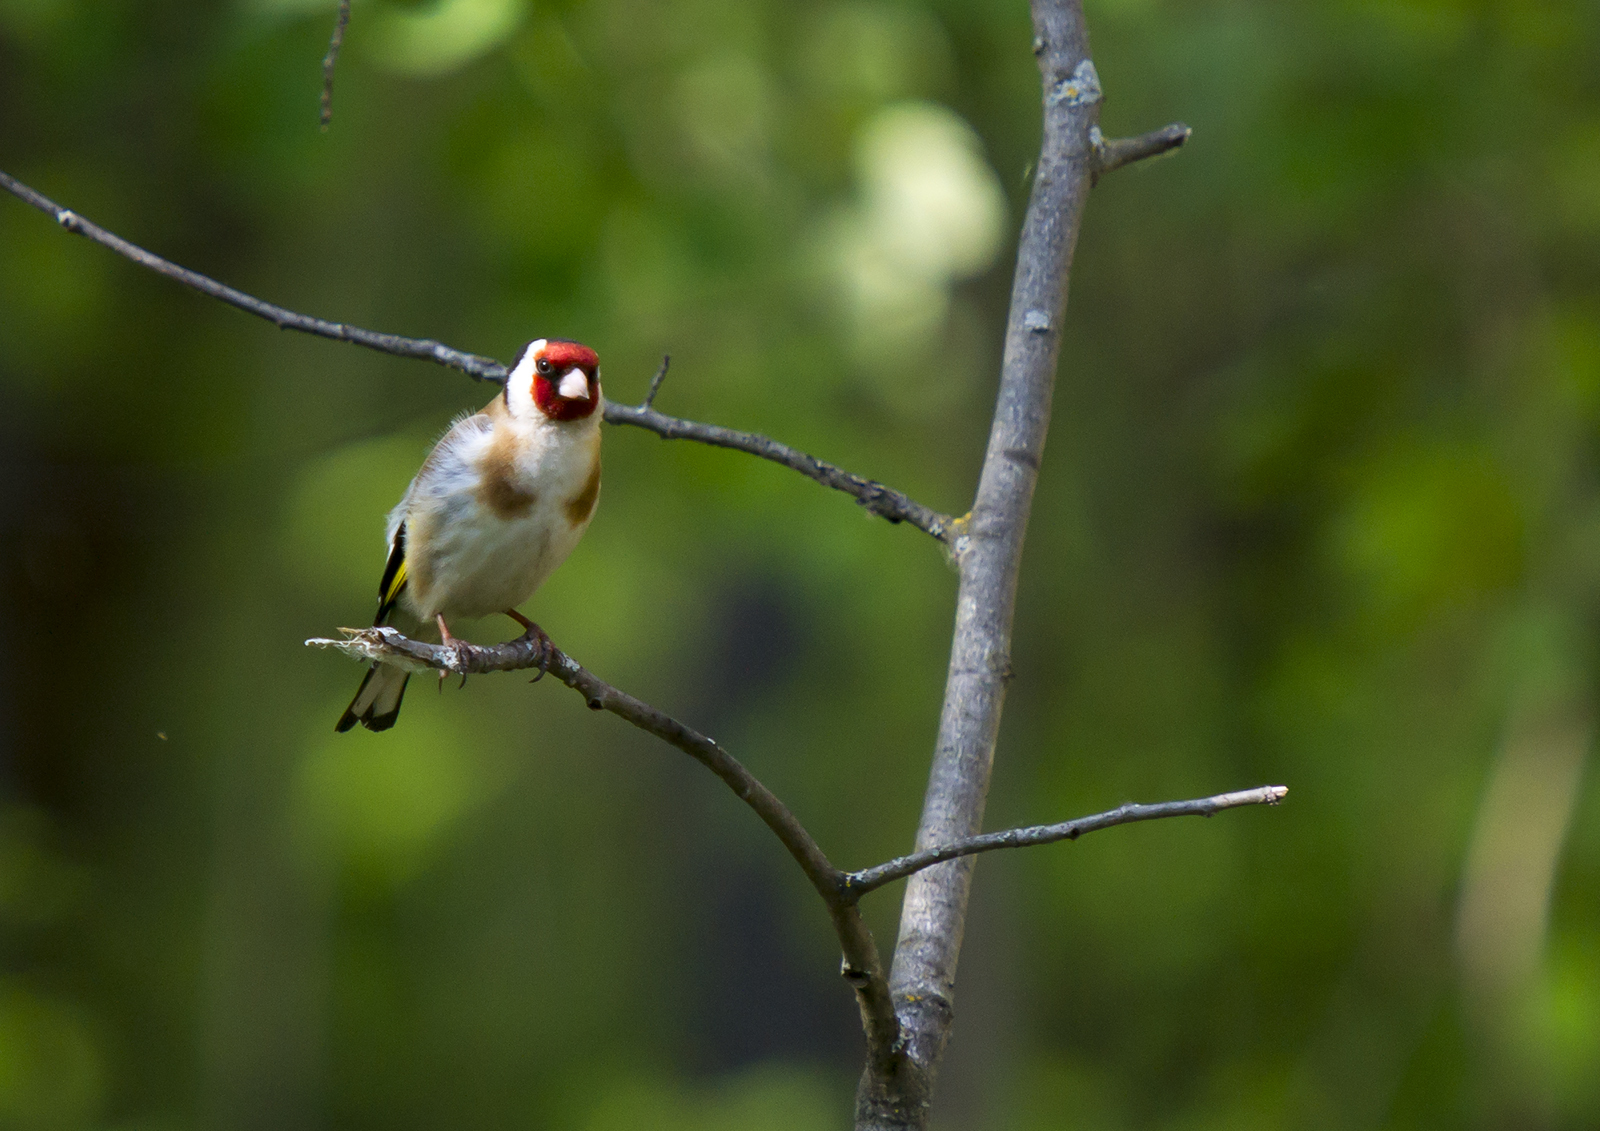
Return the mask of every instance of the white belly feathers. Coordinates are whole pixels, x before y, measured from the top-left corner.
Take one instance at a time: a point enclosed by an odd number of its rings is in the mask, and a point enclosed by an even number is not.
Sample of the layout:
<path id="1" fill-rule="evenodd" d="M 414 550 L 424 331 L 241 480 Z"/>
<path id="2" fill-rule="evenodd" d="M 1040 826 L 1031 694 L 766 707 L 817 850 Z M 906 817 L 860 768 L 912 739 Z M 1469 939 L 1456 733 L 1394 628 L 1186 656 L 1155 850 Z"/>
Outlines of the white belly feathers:
<path id="1" fill-rule="evenodd" d="M 570 553 L 588 525 L 600 492 L 599 411 L 579 422 L 517 421 L 497 409 L 498 399 L 487 410 L 459 421 L 445 436 L 390 517 L 391 538 L 402 521 L 407 527 L 407 586 L 401 602 L 422 620 L 480 617 L 512 608 L 529 598 Z"/>

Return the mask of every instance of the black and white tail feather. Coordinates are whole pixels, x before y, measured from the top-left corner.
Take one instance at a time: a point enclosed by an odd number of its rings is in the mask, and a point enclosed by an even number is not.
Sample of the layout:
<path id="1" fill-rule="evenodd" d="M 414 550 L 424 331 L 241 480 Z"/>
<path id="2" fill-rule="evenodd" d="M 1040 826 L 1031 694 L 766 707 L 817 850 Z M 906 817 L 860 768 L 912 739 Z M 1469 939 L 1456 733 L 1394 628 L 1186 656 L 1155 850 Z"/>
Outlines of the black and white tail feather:
<path id="1" fill-rule="evenodd" d="M 383 731 L 393 726 L 398 716 L 410 673 L 393 665 L 374 663 L 363 679 L 353 699 L 335 726 L 336 732 L 343 733 L 359 723 L 371 731 Z M 375 627 L 386 623 L 405 587 L 407 571 L 405 556 L 406 531 L 403 521 L 396 529 L 379 588 L 379 607 L 374 622 Z"/>

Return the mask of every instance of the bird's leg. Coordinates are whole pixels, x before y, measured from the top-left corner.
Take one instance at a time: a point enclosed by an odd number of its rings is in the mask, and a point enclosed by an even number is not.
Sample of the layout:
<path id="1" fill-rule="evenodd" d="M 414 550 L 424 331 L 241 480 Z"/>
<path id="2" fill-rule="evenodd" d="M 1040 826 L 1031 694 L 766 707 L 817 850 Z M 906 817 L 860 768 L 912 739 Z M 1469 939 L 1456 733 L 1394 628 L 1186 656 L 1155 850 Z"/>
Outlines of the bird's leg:
<path id="1" fill-rule="evenodd" d="M 442 614 L 436 614 L 436 621 L 441 633 L 443 645 L 454 652 L 458 665 L 461 669 L 461 688 L 465 685 L 467 674 L 465 668 L 470 657 L 471 645 L 457 638 L 450 632 Z M 441 690 L 447 673 L 441 669 L 439 678 Z"/>
<path id="2" fill-rule="evenodd" d="M 506 614 L 525 628 L 524 638 L 533 638 L 537 643 L 539 650 L 538 674 L 530 681 L 535 683 L 545 675 L 553 655 L 553 644 L 542 628 L 514 609 L 506 609 Z"/>

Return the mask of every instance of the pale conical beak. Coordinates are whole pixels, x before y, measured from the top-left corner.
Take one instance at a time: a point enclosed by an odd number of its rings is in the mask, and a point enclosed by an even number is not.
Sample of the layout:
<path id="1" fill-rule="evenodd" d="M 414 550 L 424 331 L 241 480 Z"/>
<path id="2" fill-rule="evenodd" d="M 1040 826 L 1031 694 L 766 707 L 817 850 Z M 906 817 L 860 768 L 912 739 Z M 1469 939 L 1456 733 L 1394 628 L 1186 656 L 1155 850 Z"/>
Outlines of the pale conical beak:
<path id="1" fill-rule="evenodd" d="M 589 388 L 587 375 L 580 368 L 573 368 L 563 375 L 558 387 L 559 396 L 566 399 L 588 399 L 588 392 Z"/>

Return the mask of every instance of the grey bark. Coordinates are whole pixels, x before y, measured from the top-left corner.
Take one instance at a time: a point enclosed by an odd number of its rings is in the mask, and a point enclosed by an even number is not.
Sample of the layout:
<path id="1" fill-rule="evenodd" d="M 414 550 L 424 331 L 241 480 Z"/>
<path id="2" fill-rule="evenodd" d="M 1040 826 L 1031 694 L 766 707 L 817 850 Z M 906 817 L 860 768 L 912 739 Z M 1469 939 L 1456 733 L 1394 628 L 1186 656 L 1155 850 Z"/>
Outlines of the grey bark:
<path id="1" fill-rule="evenodd" d="M 922 851 L 975 835 L 981 827 L 1010 665 L 1012 626 L 1021 553 L 1049 421 L 1070 266 L 1084 204 L 1096 171 L 1096 132 L 1101 92 L 1089 49 L 1080 0 L 1033 0 L 1034 46 L 1042 76 L 1043 134 L 1041 154 L 1019 243 L 997 403 L 975 501 L 953 544 L 960 580 L 952 648 L 937 744 L 915 845 Z M 857 1091 L 857 1131 L 897 1131 L 926 1128 L 935 1077 L 951 1030 L 955 983 L 974 861 L 968 856 L 920 871 L 908 881 L 889 981 L 902 1033 L 902 1049 L 887 1073 L 869 1064 Z"/>

